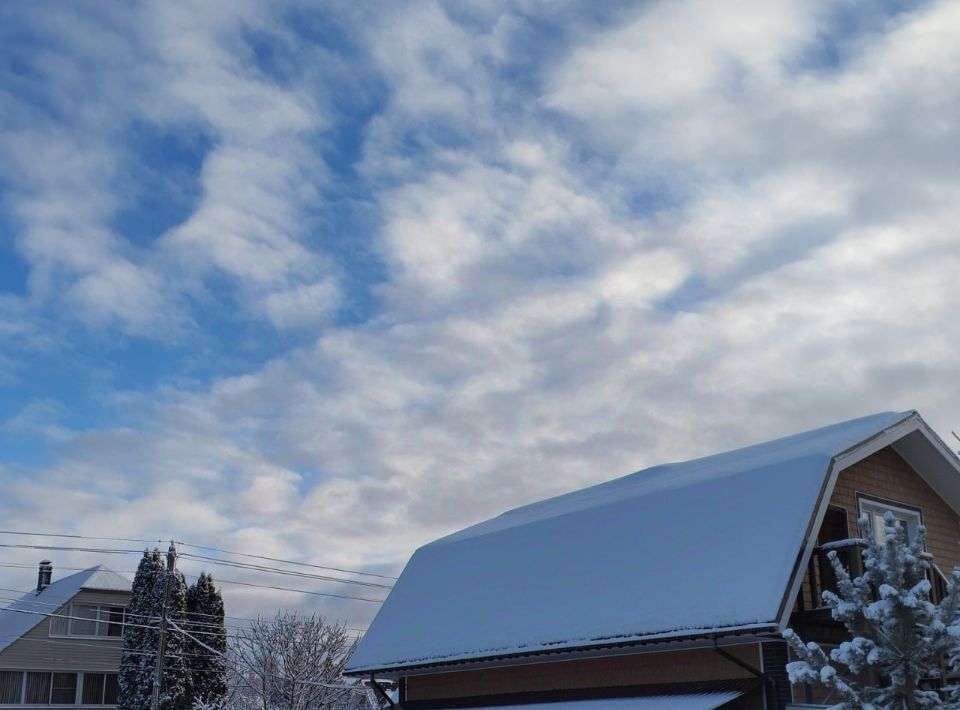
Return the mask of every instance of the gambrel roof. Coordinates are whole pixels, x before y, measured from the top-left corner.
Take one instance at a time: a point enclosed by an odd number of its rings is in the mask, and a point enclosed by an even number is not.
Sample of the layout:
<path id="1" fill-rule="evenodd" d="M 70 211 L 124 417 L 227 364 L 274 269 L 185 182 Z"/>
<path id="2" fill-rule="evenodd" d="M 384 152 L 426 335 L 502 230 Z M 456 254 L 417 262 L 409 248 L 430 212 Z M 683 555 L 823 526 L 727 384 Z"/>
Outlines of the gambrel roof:
<path id="1" fill-rule="evenodd" d="M 0 611 L 0 653 L 68 602 L 82 590 L 101 591 L 131 591 L 131 581 L 102 565 L 98 565 L 55 581 L 40 592 L 30 591 Z"/>
<path id="2" fill-rule="evenodd" d="M 722 635 L 778 632 L 783 628 L 838 471 L 891 444 L 955 510 L 960 511 L 960 463 L 914 411 L 882 413 L 692 461 L 658 466 L 589 488 L 525 506 L 426 545 L 415 552 L 348 664 L 348 673 L 397 673 L 402 670 L 508 657 Z"/>

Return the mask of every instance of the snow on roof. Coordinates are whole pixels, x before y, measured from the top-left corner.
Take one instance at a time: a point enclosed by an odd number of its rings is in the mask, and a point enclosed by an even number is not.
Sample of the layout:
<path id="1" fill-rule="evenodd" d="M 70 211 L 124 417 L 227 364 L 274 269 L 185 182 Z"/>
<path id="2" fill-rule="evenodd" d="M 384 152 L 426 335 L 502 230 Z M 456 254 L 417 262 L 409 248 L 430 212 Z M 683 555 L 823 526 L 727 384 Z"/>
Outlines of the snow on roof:
<path id="1" fill-rule="evenodd" d="M 714 710 L 742 695 L 739 691 L 722 692 L 607 699 L 599 699 L 516 705 L 476 708 L 472 710 Z"/>
<path id="2" fill-rule="evenodd" d="M 132 584 L 130 580 L 123 576 L 101 565 L 77 574 L 81 575 L 92 572 L 82 584 L 80 588 L 85 590 L 108 591 L 122 591 L 127 592 L 131 591 Z M 68 577 L 61 581 L 65 581 L 72 578 Z"/>
<path id="3" fill-rule="evenodd" d="M 98 565 L 55 581 L 39 594 L 34 590 L 27 593 L 17 600 L 0 610 L 0 653 L 46 618 L 43 614 L 51 614 L 68 602 L 81 590 L 114 591 L 131 591 L 131 582 L 115 572 L 102 565 Z"/>
<path id="4" fill-rule="evenodd" d="M 778 613 L 832 458 L 915 414 L 888 412 L 842 423 L 766 443 L 687 462 L 658 466 L 572 493 L 525 506 L 428 544 L 416 551 L 348 663 L 347 671 L 387 670 L 415 665 L 696 634 L 727 629 L 769 629 L 777 623 Z"/>

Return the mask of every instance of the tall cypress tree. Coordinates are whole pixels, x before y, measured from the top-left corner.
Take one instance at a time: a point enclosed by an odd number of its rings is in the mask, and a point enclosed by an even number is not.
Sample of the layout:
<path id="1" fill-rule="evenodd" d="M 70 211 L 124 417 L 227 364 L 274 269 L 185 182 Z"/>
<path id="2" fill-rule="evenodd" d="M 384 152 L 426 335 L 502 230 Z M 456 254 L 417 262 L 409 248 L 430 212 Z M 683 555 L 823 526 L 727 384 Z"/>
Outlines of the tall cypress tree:
<path id="1" fill-rule="evenodd" d="M 164 659 L 162 681 L 159 706 L 161 710 L 189 710 L 192 706 L 192 680 L 187 646 L 190 640 L 169 625 L 165 638 Z M 178 569 L 168 573 L 167 588 L 167 618 L 181 628 L 185 628 L 188 622 L 187 609 L 187 584 L 183 575 Z M 162 576 L 157 581 L 157 590 L 162 600 L 164 592 L 164 580 Z"/>
<path id="2" fill-rule="evenodd" d="M 151 703 L 156 669 L 160 619 L 166 602 L 168 618 L 181 627 L 187 623 L 186 607 L 187 585 L 181 572 L 171 569 L 176 552 L 171 548 L 166 561 L 159 550 L 145 551 L 134 579 L 131 600 L 126 613 L 119 678 L 120 694 L 117 710 L 149 710 Z M 168 626 L 164 647 L 163 670 L 159 705 L 162 710 L 187 710 L 191 708 L 192 680 L 185 652 L 185 637 Z"/>
<path id="3" fill-rule="evenodd" d="M 157 580 L 161 580 L 166 569 L 159 550 L 149 551 L 145 550 L 133 581 L 131 601 L 126 611 L 126 624 L 123 630 L 121 659 L 118 679 L 120 691 L 118 710 L 144 710 L 150 707 L 158 641 L 157 621 L 162 604 L 162 585 L 159 597 L 157 591 Z"/>
<path id="4" fill-rule="evenodd" d="M 205 645 L 188 640 L 187 646 L 190 656 L 193 685 L 193 697 L 195 701 L 210 707 L 216 707 L 222 704 L 227 692 L 225 652 L 227 648 L 224 608 L 221 592 L 214 585 L 212 577 L 206 573 L 201 573 L 196 583 L 189 588 L 187 597 L 188 609 L 188 630 Z"/>

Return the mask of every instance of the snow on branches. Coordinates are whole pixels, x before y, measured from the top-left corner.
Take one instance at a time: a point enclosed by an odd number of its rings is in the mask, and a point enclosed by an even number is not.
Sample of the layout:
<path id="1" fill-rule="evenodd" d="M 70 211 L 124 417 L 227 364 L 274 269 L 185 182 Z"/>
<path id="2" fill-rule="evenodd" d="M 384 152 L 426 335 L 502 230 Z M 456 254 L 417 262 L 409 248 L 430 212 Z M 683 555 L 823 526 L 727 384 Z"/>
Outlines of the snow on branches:
<path id="1" fill-rule="evenodd" d="M 918 526 L 914 540 L 907 542 L 905 529 L 898 524 L 892 513 L 885 513 L 884 542 L 879 542 L 875 536 L 865 535 L 864 574 L 853 579 L 832 550 L 828 556 L 837 578 L 837 593 L 823 591 L 823 599 L 835 620 L 843 624 L 852 637 L 827 654 L 817 643 L 805 643 L 789 628 L 783 635 L 799 660 L 788 664 L 787 669 L 791 683 L 819 684 L 833 690 L 840 703 L 834 706 L 839 710 L 872 710 L 882 708 L 926 708 L 957 707 L 960 695 L 955 689 L 948 704 L 936 691 L 919 688 L 920 680 L 934 678 L 944 679 L 947 671 L 960 672 L 960 569 L 955 569 L 947 583 L 947 595 L 937 604 L 931 603 L 929 575 L 938 573 L 930 564 L 931 556 L 924 550 L 925 528 Z M 866 533 L 868 520 L 860 518 L 861 533 Z"/>

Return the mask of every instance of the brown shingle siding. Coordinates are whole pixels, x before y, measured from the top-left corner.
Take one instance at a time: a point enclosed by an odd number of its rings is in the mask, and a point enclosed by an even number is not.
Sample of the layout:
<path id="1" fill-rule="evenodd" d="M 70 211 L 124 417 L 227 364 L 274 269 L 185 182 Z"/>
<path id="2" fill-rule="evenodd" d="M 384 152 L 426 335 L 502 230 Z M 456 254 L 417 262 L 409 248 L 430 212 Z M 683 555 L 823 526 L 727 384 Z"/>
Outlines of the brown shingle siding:
<path id="1" fill-rule="evenodd" d="M 853 534 L 857 534 L 859 509 L 856 495 L 885 499 L 921 509 L 923 522 L 927 529 L 927 548 L 934 556 L 934 561 L 946 574 L 955 566 L 960 565 L 960 518 L 892 448 L 887 447 L 841 472 L 830 501 L 831 505 L 841 506 L 847 510 L 849 531 Z"/>
<path id="2" fill-rule="evenodd" d="M 562 690 L 669 683 L 753 678 L 748 672 L 711 650 L 694 650 L 624 655 L 557 662 L 529 664 L 507 667 L 407 677 L 407 699 L 423 700 L 481 695 L 492 695 L 547 690 Z M 758 668 L 760 662 L 757 643 L 724 648 L 748 664 Z"/>

